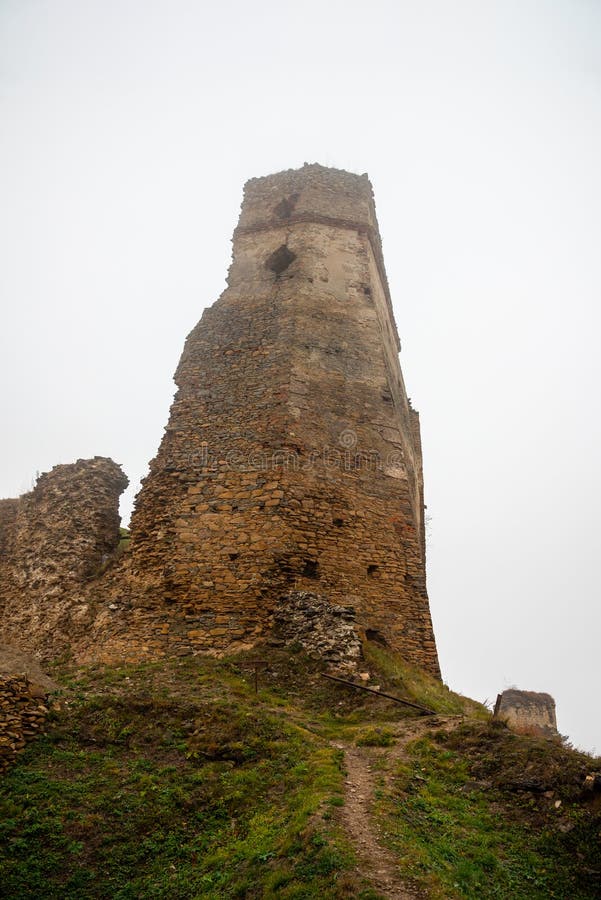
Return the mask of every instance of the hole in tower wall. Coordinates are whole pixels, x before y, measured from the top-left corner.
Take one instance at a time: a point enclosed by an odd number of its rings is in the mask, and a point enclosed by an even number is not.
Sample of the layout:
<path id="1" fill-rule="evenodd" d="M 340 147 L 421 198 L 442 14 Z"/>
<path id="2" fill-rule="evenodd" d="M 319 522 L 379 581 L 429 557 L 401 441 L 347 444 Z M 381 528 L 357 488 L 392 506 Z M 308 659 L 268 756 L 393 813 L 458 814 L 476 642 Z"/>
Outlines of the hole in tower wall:
<path id="1" fill-rule="evenodd" d="M 287 269 L 296 257 L 296 255 L 286 245 L 282 245 L 269 256 L 265 263 L 266 267 L 272 271 L 277 275 L 279 275 Z"/>
<path id="2" fill-rule="evenodd" d="M 370 564 L 367 568 L 367 574 L 372 577 L 373 577 L 377 574 L 379 567 L 377 564 Z"/>
<path id="3" fill-rule="evenodd" d="M 337 527 L 342 527 L 344 523 L 342 518 L 334 518 L 333 521 L 333 525 Z"/>
<path id="4" fill-rule="evenodd" d="M 299 194 L 295 193 L 286 198 L 283 198 L 275 207 L 273 211 L 276 216 L 281 219 L 288 219 L 291 215 L 299 198 Z"/>
<path id="5" fill-rule="evenodd" d="M 388 642 L 381 632 L 375 629 L 371 629 L 367 628 L 365 633 L 366 639 L 371 642 L 376 643 L 382 646 L 388 646 Z"/>
<path id="6" fill-rule="evenodd" d="M 307 560 L 302 571 L 303 576 L 308 578 L 317 579 L 319 576 L 319 566 L 316 560 Z"/>

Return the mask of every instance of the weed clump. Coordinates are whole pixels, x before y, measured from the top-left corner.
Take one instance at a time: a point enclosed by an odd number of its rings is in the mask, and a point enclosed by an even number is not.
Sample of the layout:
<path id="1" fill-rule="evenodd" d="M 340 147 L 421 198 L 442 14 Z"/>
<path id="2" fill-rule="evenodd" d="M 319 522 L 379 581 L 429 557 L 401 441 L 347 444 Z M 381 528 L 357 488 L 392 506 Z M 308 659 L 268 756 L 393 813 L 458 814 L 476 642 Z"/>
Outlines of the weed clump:
<path id="1" fill-rule="evenodd" d="M 396 741 L 395 735 L 389 728 L 383 727 L 374 727 L 363 731 L 359 735 L 356 740 L 357 746 L 378 747 L 391 747 Z"/>

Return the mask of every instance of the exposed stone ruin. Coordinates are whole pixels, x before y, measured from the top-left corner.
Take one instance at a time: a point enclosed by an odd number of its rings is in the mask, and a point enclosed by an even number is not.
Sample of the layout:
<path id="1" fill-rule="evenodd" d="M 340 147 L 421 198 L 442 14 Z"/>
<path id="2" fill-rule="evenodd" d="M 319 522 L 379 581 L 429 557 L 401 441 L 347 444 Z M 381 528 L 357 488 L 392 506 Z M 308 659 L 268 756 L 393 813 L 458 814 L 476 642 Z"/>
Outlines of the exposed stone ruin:
<path id="1" fill-rule="evenodd" d="M 175 378 L 178 388 L 162 444 L 139 495 L 132 521 L 132 572 L 142 578 L 156 610 L 165 613 L 161 625 L 170 631 L 187 621 L 190 646 L 201 651 L 231 649 L 260 639 L 279 598 L 294 589 L 322 593 L 332 603 L 355 608 L 360 626 L 378 634 L 412 662 L 439 674 L 426 590 L 422 467 L 418 416 L 408 401 L 398 360 L 399 344 L 384 267 L 371 186 L 367 178 L 314 165 L 247 182 L 226 290 L 189 335 Z"/>
<path id="2" fill-rule="evenodd" d="M 49 645 L 55 649 L 69 644 L 76 634 L 69 612 L 81 599 L 84 587 L 115 551 L 120 539 L 119 497 L 129 482 L 120 467 L 108 458 L 96 457 L 67 465 L 60 465 L 39 477 L 33 490 L 17 499 L 0 501 L 0 631 L 3 639 L 24 649 L 38 651 Z"/>
<path id="3" fill-rule="evenodd" d="M 116 498 L 125 481 L 120 469 L 108 460 L 81 461 L 43 476 L 32 494 L 0 506 L 0 554 L 8 588 L 2 598 L 9 637 L 22 636 L 26 627 L 46 653 L 61 634 L 81 659 L 128 658 L 197 652 L 222 653 L 247 648 L 266 638 L 281 612 L 281 597 L 319 594 L 331 608 L 353 608 L 358 634 L 400 651 L 408 661 L 440 675 L 426 589 L 423 486 L 419 418 L 407 396 L 398 358 L 400 348 L 384 265 L 371 185 L 367 177 L 312 165 L 247 182 L 226 289 L 188 336 L 175 377 L 177 390 L 163 440 L 137 499 L 131 525 L 131 548 L 99 578 L 98 570 L 114 551 L 117 535 Z"/>
<path id="4" fill-rule="evenodd" d="M 25 676 L 0 674 L 0 775 L 6 771 L 31 740 L 43 730 L 48 712 L 45 692 L 30 683 Z"/>
<path id="5" fill-rule="evenodd" d="M 547 693 L 509 689 L 498 695 L 495 706 L 494 713 L 495 718 L 505 721 L 509 728 L 519 733 L 524 733 L 556 738 L 559 737 L 557 729 L 555 703 L 553 697 Z"/>
<path id="6" fill-rule="evenodd" d="M 362 658 L 362 643 L 356 627 L 354 610 L 348 607 L 333 605 L 324 598 L 313 593 L 302 591 L 293 591 L 281 599 L 273 614 L 273 635 L 270 643 L 281 643 L 286 646 L 299 646 L 310 656 L 326 661 L 334 668 L 343 672 L 354 672 Z"/>

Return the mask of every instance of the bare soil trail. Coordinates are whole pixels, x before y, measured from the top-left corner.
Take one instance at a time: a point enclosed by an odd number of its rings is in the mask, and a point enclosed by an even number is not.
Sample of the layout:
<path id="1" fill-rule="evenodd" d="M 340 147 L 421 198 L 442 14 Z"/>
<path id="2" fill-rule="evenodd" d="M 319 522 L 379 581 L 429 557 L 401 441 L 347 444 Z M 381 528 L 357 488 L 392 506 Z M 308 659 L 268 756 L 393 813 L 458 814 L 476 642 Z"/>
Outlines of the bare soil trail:
<path id="1" fill-rule="evenodd" d="M 394 730 L 397 741 L 395 745 L 385 748 L 367 748 L 336 742 L 335 747 L 344 750 L 346 771 L 345 788 L 345 804 L 342 811 L 343 824 L 357 854 L 358 860 L 357 873 L 369 883 L 385 900 L 423 900 L 428 896 L 422 890 L 403 881 L 399 874 L 398 864 L 394 854 L 383 844 L 380 827 L 375 820 L 372 811 L 376 780 L 373 770 L 373 763 L 384 757 L 389 764 L 403 757 L 406 745 L 432 728 L 444 728 L 449 730 L 455 727 L 462 717 L 452 716 L 438 716 L 425 718 L 407 719 L 397 724 Z M 386 781 L 387 771 L 381 771 Z"/>

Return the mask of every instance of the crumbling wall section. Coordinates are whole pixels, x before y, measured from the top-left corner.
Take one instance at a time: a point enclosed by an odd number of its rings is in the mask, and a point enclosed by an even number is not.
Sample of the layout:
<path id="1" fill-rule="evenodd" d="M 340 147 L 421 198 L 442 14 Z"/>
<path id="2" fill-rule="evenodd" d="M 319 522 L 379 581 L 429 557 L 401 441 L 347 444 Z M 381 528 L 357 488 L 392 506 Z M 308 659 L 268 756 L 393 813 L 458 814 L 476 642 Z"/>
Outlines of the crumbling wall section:
<path id="1" fill-rule="evenodd" d="M 17 533 L 16 523 L 19 511 L 19 499 L 1 499 L 0 504 L 0 611 L 2 607 L 2 600 L 15 592 L 16 586 L 14 574 L 15 548 Z"/>
<path id="2" fill-rule="evenodd" d="M 297 646 L 303 649 L 308 655 L 325 661 L 340 672 L 353 673 L 363 657 L 361 639 L 357 630 L 355 612 L 352 608 L 331 604 L 326 598 L 307 591 L 293 591 L 281 598 L 274 611 L 271 644 L 281 643 L 286 646 Z"/>
<path id="3" fill-rule="evenodd" d="M 95 457 L 72 464 L 55 466 L 51 471 L 40 476 L 33 490 L 14 500 L 4 500 L 0 505 L 0 633 L 4 641 L 15 643 L 23 649 L 40 651 L 44 646 L 59 647 L 70 643 L 76 632 L 67 614 L 69 607 L 80 602 L 83 589 L 90 578 L 99 573 L 116 549 L 120 539 L 119 497 L 128 482 L 120 467 L 109 458 Z"/>
<path id="4" fill-rule="evenodd" d="M 0 502 L 0 560 L 9 558 L 13 552 L 15 533 L 15 525 L 19 509 L 19 499 L 2 499 Z"/>
<path id="5" fill-rule="evenodd" d="M 45 691 L 34 685 L 24 675 L 12 675 L 0 674 L 0 776 L 14 763 L 29 742 L 43 731 L 48 710 Z"/>
<path id="6" fill-rule="evenodd" d="M 494 717 L 505 721 L 509 728 L 519 733 L 534 734 L 549 737 L 558 737 L 555 704 L 553 697 L 549 693 L 507 689 L 497 697 L 494 712 Z"/>

